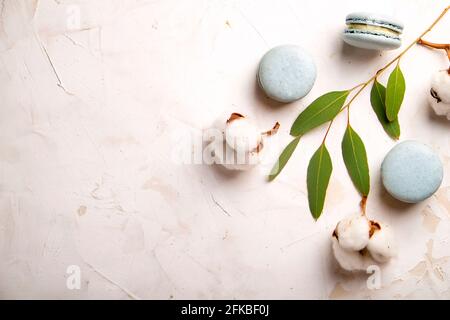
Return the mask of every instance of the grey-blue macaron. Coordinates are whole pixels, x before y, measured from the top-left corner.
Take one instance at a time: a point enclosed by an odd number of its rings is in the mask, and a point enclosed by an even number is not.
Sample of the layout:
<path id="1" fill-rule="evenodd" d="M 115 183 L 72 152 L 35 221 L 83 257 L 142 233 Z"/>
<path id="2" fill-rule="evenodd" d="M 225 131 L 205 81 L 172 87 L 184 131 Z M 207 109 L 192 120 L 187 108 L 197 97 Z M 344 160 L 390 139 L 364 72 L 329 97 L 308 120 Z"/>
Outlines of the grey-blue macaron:
<path id="1" fill-rule="evenodd" d="M 347 15 L 346 20 L 347 27 L 344 31 L 343 36 L 343 40 L 350 45 L 361 48 L 375 50 L 391 50 L 399 48 L 401 45 L 401 40 L 400 36 L 403 31 L 404 25 L 399 21 L 394 18 L 385 15 L 362 12 L 358 12 Z"/>
<path id="2" fill-rule="evenodd" d="M 430 197 L 437 191 L 443 180 L 443 166 L 437 154 L 428 146 L 422 143 L 415 141 L 406 141 L 396 145 L 386 156 L 382 163 L 381 170 L 382 182 L 388 192 L 395 198 L 404 202 L 411 203 L 416 203 L 424 200 Z"/>
<path id="3" fill-rule="evenodd" d="M 268 97 L 280 102 L 287 103 L 295 101 L 307 95 L 313 87 L 316 77 L 316 67 L 312 57 L 305 50 L 298 46 L 294 45 L 283 45 L 272 48 L 264 55 L 260 62 L 257 75 L 257 79 L 260 86 Z"/>

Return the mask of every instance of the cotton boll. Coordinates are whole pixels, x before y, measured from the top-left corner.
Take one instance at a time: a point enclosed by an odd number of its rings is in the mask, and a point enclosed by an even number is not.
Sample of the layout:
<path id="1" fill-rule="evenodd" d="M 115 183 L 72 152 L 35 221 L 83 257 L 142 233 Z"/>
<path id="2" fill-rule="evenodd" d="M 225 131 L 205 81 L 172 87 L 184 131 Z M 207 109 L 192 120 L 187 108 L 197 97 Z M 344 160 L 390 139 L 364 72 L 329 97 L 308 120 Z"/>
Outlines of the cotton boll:
<path id="1" fill-rule="evenodd" d="M 450 75 L 448 71 L 449 70 L 442 70 L 435 73 L 432 79 L 431 86 L 439 95 L 439 98 L 447 103 L 450 103 Z"/>
<path id="2" fill-rule="evenodd" d="M 364 251 L 359 251 L 349 250 L 342 248 L 337 238 L 333 235 L 332 242 L 332 248 L 334 256 L 336 260 L 339 264 L 342 269 L 349 271 L 366 271 L 368 267 L 374 263 L 370 256 Z"/>
<path id="3" fill-rule="evenodd" d="M 227 122 L 225 130 L 225 136 L 227 144 L 237 152 L 240 154 L 244 154 L 258 150 L 262 141 L 262 135 L 258 128 L 254 125 L 245 117 L 237 113 L 233 113 Z"/>
<path id="4" fill-rule="evenodd" d="M 358 251 L 364 249 L 367 245 L 369 241 L 369 235 L 370 227 L 369 220 L 363 215 L 355 215 L 345 218 L 338 223 L 335 232 L 340 245 L 344 249 Z"/>
<path id="5" fill-rule="evenodd" d="M 365 215 L 354 215 L 341 220 L 337 225 L 332 238 L 332 245 L 333 253 L 340 266 L 347 271 L 360 271 L 365 270 L 372 264 L 388 262 L 388 260 L 396 255 L 396 249 L 393 230 L 388 225 L 368 220 Z"/>
<path id="6" fill-rule="evenodd" d="M 258 154 L 252 153 L 248 155 L 248 160 L 244 163 L 223 164 L 224 167 L 229 170 L 246 171 L 252 169 L 257 165 L 260 163 L 260 158 Z"/>
<path id="7" fill-rule="evenodd" d="M 367 248 L 372 257 L 378 262 L 382 263 L 386 262 L 396 255 L 396 248 L 393 230 L 391 227 L 385 224 L 381 224 L 376 222 L 372 222 L 371 235 Z"/>
<path id="8" fill-rule="evenodd" d="M 429 98 L 429 102 L 435 113 L 440 116 L 446 116 L 449 121 L 450 119 L 450 75 L 447 70 L 443 70 L 438 72 L 433 75 L 431 83 L 431 88 Z"/>
<path id="9" fill-rule="evenodd" d="M 223 165 L 226 169 L 243 171 L 251 169 L 261 162 L 262 151 L 264 146 L 264 138 L 276 134 L 280 126 L 278 122 L 268 131 L 262 132 L 255 126 L 248 121 L 244 116 L 239 113 L 232 113 L 223 129 L 221 124 L 215 125 L 214 135 L 210 134 L 206 137 L 207 141 L 212 141 L 205 150 L 209 161 L 212 157 L 212 162 Z M 217 130 L 220 133 L 217 135 Z"/>
<path id="10" fill-rule="evenodd" d="M 255 152 L 251 152 L 243 155 L 240 155 L 233 149 L 224 141 L 214 141 L 212 147 L 214 158 L 214 162 L 221 165 L 230 170 L 246 171 L 251 169 L 260 163 L 260 158 L 259 154 Z"/>

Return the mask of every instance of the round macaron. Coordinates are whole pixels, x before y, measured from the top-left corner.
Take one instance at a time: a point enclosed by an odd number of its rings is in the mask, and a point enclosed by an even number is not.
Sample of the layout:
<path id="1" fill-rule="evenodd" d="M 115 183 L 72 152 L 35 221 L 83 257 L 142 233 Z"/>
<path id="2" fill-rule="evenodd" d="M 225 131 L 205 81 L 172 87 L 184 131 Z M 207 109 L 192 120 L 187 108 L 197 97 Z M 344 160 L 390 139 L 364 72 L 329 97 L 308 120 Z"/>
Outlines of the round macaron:
<path id="1" fill-rule="evenodd" d="M 257 77 L 259 85 L 268 97 L 280 102 L 287 103 L 295 101 L 307 95 L 313 87 L 316 77 L 316 67 L 312 57 L 300 47 L 295 45 L 284 45 L 273 48 L 264 55 L 260 62 Z"/>
<path id="2" fill-rule="evenodd" d="M 400 36 L 404 27 L 402 23 L 393 18 L 383 15 L 361 12 L 349 14 L 346 18 L 347 27 L 344 31 L 343 40 L 350 45 L 361 48 L 375 50 L 391 50 L 399 48 L 401 45 L 401 40 Z"/>
<path id="3" fill-rule="evenodd" d="M 395 198 L 401 201 L 409 203 L 416 203 L 425 200 L 434 194 L 441 184 L 443 177 L 443 166 L 437 154 L 428 146 L 416 141 L 406 141 L 397 145 L 387 154 L 382 163 L 381 170 L 382 181 L 387 191 Z"/>

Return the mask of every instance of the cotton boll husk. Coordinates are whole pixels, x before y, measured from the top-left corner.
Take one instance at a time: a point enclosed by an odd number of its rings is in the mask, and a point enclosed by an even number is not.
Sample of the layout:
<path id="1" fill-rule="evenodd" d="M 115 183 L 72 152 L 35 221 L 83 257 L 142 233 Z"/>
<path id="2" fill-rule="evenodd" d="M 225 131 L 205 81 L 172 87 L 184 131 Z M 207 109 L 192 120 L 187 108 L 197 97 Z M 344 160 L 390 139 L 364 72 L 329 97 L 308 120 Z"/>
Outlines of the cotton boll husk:
<path id="1" fill-rule="evenodd" d="M 369 235 L 370 227 L 369 220 L 363 215 L 358 214 L 345 218 L 338 223 L 335 232 L 337 236 L 340 246 L 344 249 L 358 251 L 364 249 L 367 245 L 369 241 Z"/>
<path id="2" fill-rule="evenodd" d="M 367 248 L 372 257 L 378 262 L 383 263 L 388 261 L 397 254 L 397 250 L 395 240 L 394 233 L 391 227 L 385 224 L 381 223 L 377 223 L 377 227 L 373 229 L 373 233 L 370 238 Z"/>
<path id="3" fill-rule="evenodd" d="M 430 93 L 428 97 L 429 102 L 435 113 L 440 116 L 446 116 L 449 121 L 450 119 L 450 75 L 447 70 L 443 70 L 434 74 L 431 81 L 431 88 Z"/>
<path id="4" fill-rule="evenodd" d="M 337 238 L 334 235 L 332 238 L 332 248 L 334 256 L 336 260 L 339 264 L 341 268 L 347 271 L 366 271 L 369 266 L 374 264 L 374 262 L 368 254 L 364 252 L 349 250 L 342 248 Z"/>

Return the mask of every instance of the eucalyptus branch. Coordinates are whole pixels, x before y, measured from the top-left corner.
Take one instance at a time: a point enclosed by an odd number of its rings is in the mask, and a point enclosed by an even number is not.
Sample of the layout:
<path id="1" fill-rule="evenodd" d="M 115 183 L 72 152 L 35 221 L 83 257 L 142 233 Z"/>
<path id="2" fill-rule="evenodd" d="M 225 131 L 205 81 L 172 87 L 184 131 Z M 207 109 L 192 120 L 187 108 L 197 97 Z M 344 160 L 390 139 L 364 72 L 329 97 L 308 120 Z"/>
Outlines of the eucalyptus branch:
<path id="1" fill-rule="evenodd" d="M 268 179 L 272 180 L 276 178 L 290 158 L 302 136 L 311 130 L 324 124 L 329 123 L 321 145 L 310 161 L 308 168 L 307 181 L 309 206 L 313 216 L 316 220 L 322 212 L 327 188 L 332 171 L 332 163 L 325 143 L 335 119 L 343 111 L 347 109 L 347 128 L 342 141 L 342 153 L 346 167 L 352 181 L 362 197 L 360 204 L 364 215 L 370 187 L 370 178 L 366 151 L 363 141 L 350 125 L 350 107 L 357 97 L 372 83 L 371 100 L 372 107 L 384 129 L 392 138 L 398 139 L 400 135 L 400 128 L 398 120 L 398 113 L 402 104 L 406 87 L 404 77 L 400 67 L 400 60 L 414 45 L 419 44 L 438 49 L 444 49 L 450 57 L 450 45 L 444 44 L 435 44 L 421 39 L 431 31 L 446 14 L 450 9 L 448 5 L 423 33 L 371 77 L 367 80 L 346 91 L 337 91 L 326 93 L 311 103 L 297 118 L 294 122 L 290 132 L 295 138 L 283 151 L 277 163 L 272 170 Z M 390 76 L 386 87 L 378 82 L 378 77 L 394 64 L 397 64 Z M 347 97 L 356 91 L 347 103 Z"/>

